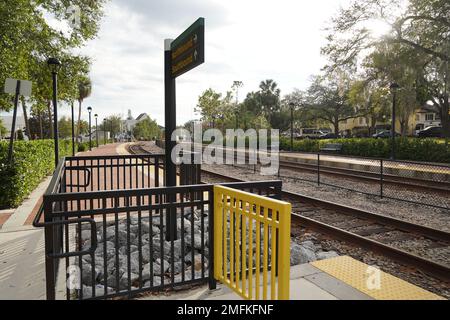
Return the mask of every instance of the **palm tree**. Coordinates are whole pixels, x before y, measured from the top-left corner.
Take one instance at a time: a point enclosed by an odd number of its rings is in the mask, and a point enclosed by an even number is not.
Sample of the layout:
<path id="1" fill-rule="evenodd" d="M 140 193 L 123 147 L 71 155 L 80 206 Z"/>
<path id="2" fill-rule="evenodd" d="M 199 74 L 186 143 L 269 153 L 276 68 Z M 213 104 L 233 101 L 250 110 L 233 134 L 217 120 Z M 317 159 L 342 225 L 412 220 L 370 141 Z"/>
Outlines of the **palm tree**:
<path id="1" fill-rule="evenodd" d="M 280 90 L 276 82 L 271 79 L 261 81 L 259 87 L 260 89 L 259 94 L 260 104 L 263 112 L 270 124 L 271 122 L 271 117 L 275 112 L 279 112 L 280 102 L 279 98 L 280 96 Z"/>
<path id="2" fill-rule="evenodd" d="M 77 136 L 77 142 L 79 142 L 79 136 L 81 128 L 81 117 L 82 103 L 84 99 L 90 96 L 92 89 L 92 87 L 91 80 L 87 78 L 79 82 L 78 87 L 79 92 L 78 97 L 79 107 L 78 120 L 76 138 Z"/>

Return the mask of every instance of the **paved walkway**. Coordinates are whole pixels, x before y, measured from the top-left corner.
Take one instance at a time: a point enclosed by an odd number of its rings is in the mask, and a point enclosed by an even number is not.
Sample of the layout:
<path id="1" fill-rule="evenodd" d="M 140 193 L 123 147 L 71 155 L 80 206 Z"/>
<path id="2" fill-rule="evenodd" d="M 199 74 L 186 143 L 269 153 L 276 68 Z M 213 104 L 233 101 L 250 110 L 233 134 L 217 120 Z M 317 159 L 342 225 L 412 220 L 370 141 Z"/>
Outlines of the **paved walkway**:
<path id="1" fill-rule="evenodd" d="M 42 228 L 33 228 L 32 222 L 39 209 L 42 202 L 42 196 L 51 180 L 51 177 L 47 177 L 41 183 L 17 209 L 0 210 L 0 300 L 19 299 L 34 300 L 45 299 L 45 274 L 44 251 L 44 233 Z M 76 155 L 115 155 L 124 152 L 123 144 L 116 144 L 103 145 L 91 151 L 79 153 Z"/>
<path id="2" fill-rule="evenodd" d="M 331 276 L 308 263 L 291 267 L 290 278 L 290 300 L 371 300 L 372 298 L 341 281 Z M 167 296 L 161 295 L 142 298 L 144 300 L 167 300 L 171 299 L 204 300 L 242 300 L 242 298 L 225 285 L 218 284 L 216 290 L 210 291 L 206 285 L 193 290 L 178 292 Z M 270 285 L 268 291 L 270 293 Z"/>

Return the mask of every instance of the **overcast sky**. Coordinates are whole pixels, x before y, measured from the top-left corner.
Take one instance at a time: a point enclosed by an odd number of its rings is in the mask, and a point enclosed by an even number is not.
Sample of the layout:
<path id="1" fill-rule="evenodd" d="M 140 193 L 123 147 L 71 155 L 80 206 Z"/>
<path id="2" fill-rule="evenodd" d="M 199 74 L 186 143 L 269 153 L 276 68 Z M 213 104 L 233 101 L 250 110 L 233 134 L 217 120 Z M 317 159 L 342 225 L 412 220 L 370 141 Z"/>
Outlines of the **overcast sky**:
<path id="1" fill-rule="evenodd" d="M 110 0 L 106 7 L 98 37 L 87 44 L 81 51 L 92 58 L 91 78 L 93 83 L 92 95 L 84 101 L 84 108 L 90 105 L 101 119 L 113 113 L 126 115 L 129 108 L 135 118 L 145 111 L 160 124 L 164 125 L 164 102 L 163 47 L 165 38 L 174 38 L 199 17 L 205 17 L 205 63 L 193 70 L 177 78 L 177 123 L 181 124 L 190 119 L 199 117 L 193 112 L 200 93 L 210 87 L 219 92 L 229 90 L 234 80 L 241 80 L 245 86 L 240 89 L 239 98 L 240 102 L 249 91 L 257 90 L 260 80 L 273 79 L 279 84 L 282 95 L 289 93 L 295 88 L 303 89 L 307 87 L 311 75 L 319 72 L 326 60 L 320 56 L 320 48 L 325 42 L 324 28 L 332 15 L 336 13 L 340 5 L 345 5 L 349 0 L 318 0 L 310 1 L 288 0 L 229 0 L 225 1 L 207 0 Z M 60 115 L 70 115 L 69 106 L 61 106 Z"/>

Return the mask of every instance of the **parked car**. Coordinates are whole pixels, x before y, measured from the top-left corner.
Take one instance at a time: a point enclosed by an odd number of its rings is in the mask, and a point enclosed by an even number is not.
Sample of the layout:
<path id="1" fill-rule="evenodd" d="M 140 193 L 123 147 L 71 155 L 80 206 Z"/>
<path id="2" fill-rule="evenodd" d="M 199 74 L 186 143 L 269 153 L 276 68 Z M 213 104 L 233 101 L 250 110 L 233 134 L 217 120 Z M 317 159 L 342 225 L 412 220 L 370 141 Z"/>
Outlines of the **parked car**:
<path id="1" fill-rule="evenodd" d="M 372 135 L 373 138 L 390 138 L 391 136 L 391 131 L 389 130 L 384 130 Z M 395 135 L 396 137 L 400 136 L 400 134 L 396 132 Z"/>
<path id="2" fill-rule="evenodd" d="M 319 139 L 337 139 L 341 137 L 335 134 L 336 133 L 329 132 L 327 133 L 325 133 L 319 136 Z"/>
<path id="3" fill-rule="evenodd" d="M 299 138 L 304 139 L 316 139 L 320 137 L 320 136 L 324 134 L 325 133 L 318 129 L 301 129 L 301 132 Z"/>
<path id="4" fill-rule="evenodd" d="M 442 127 L 436 126 L 431 126 L 419 131 L 417 135 L 419 136 L 417 137 L 443 137 L 443 134 Z"/>

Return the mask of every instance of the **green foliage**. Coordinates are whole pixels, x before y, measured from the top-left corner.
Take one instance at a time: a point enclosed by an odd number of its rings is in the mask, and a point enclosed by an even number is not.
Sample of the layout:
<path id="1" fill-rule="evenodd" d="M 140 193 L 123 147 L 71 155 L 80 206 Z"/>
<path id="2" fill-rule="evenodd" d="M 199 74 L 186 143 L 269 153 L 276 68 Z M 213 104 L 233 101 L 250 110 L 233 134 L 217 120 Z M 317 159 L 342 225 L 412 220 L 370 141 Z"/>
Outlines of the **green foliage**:
<path id="1" fill-rule="evenodd" d="M 72 101 L 78 98 L 78 81 L 88 76 L 90 61 L 88 57 L 74 53 L 89 40 L 93 39 L 98 31 L 106 0 L 41 0 L 37 1 L 23 0 L 14 1 L 0 1 L 0 87 L 6 77 L 31 80 L 33 84 L 33 91 L 30 100 L 33 109 L 45 110 L 51 98 L 51 75 L 46 61 L 50 57 L 57 57 L 62 63 L 62 67 L 59 72 L 58 85 L 59 99 L 66 101 Z M 72 28 L 66 32 L 60 32 L 50 21 L 55 21 L 57 25 L 73 22 L 73 16 L 70 11 L 71 6 L 79 6 L 81 14 L 81 24 Z M 0 110 L 10 110 L 12 106 L 11 100 L 12 96 L 4 93 L 0 88 Z"/>
<path id="2" fill-rule="evenodd" d="M 352 138 L 350 139 L 340 139 L 318 140 L 314 139 L 294 140 L 294 151 L 307 152 L 319 152 L 321 147 L 329 143 L 342 143 L 342 150 L 341 154 L 353 156 L 381 158 L 390 158 L 391 143 L 390 139 Z M 435 139 L 405 138 L 396 138 L 396 158 L 400 160 L 423 161 L 441 163 L 450 163 L 450 150 L 449 146 Z M 282 137 L 280 140 L 280 150 L 290 150 L 290 139 Z"/>
<path id="3" fill-rule="evenodd" d="M 22 141 L 24 140 L 24 135 L 22 130 L 20 129 L 18 130 L 17 131 L 17 140 Z"/>
<path id="4" fill-rule="evenodd" d="M 209 122 L 213 123 L 224 118 L 226 113 L 230 111 L 227 107 L 229 105 L 229 101 L 231 97 L 228 93 L 225 98 L 222 98 L 222 94 L 214 91 L 213 89 L 209 88 L 203 92 L 201 96 L 199 96 L 197 106 L 195 107 L 195 111 L 201 114 L 203 120 Z"/>
<path id="5" fill-rule="evenodd" d="M 156 121 L 152 119 L 147 118 L 137 123 L 134 128 L 133 133 L 134 137 L 139 140 L 146 140 L 148 141 L 155 137 L 159 137 L 161 132 L 161 131 Z"/>
<path id="6" fill-rule="evenodd" d="M 33 141 L 18 141 L 14 142 L 14 147 L 13 160 L 11 165 L 7 163 L 8 146 L 9 142 L 0 142 L 0 207 L 16 207 L 35 189 L 45 176 L 49 175 L 54 168 L 54 145 L 52 140 L 37 140 Z M 71 146 L 70 141 L 60 141 L 60 157 L 70 155 Z"/>
<path id="7" fill-rule="evenodd" d="M 111 137 L 114 138 L 115 134 L 121 131 L 122 119 L 120 115 L 112 115 L 102 120 L 104 121 L 103 122 L 99 124 L 99 130 L 105 131 L 109 131 L 111 133 Z"/>
<path id="8" fill-rule="evenodd" d="M 72 133 L 72 128 L 71 119 L 67 117 L 63 116 L 58 121 L 58 125 L 59 137 L 62 138 L 67 138 L 71 137 Z"/>
<path id="9" fill-rule="evenodd" d="M 0 138 L 4 136 L 5 134 L 6 136 L 7 130 L 3 123 L 2 119 L 0 119 Z"/>
<path id="10" fill-rule="evenodd" d="M 448 0 L 412 0 L 404 1 L 400 4 L 395 1 L 363 0 L 352 0 L 349 4 L 339 10 L 338 14 L 332 18 L 332 22 L 328 28 L 327 44 L 322 49 L 322 53 L 327 56 L 329 63 L 324 70 L 331 71 L 341 67 L 350 68 L 354 70 L 359 69 L 361 74 L 369 81 L 377 81 L 379 87 L 383 86 L 387 87 L 390 82 L 394 81 L 399 83 L 403 91 L 399 95 L 399 119 L 403 130 L 407 125 L 408 114 L 415 107 L 429 101 L 440 114 L 444 133 L 446 137 L 450 137 L 449 94 L 449 77 L 450 73 L 449 62 L 450 43 L 448 38 L 450 22 L 449 15 L 450 5 Z M 391 28 L 385 35 L 378 37 L 367 26 L 367 22 L 383 22 Z"/>
<path id="11" fill-rule="evenodd" d="M 89 150 L 89 142 L 81 142 L 83 143 L 78 143 L 77 146 L 77 152 L 83 152 Z"/>

